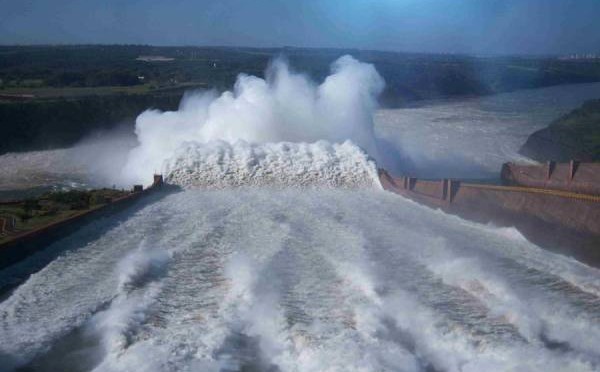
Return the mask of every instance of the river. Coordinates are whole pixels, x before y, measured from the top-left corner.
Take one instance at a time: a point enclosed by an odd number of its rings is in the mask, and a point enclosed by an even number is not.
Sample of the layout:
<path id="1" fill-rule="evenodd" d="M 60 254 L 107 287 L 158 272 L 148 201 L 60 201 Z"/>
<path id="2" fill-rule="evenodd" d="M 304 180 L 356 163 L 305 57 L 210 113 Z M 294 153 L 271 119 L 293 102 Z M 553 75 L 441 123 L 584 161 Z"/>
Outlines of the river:
<path id="1" fill-rule="evenodd" d="M 469 222 L 420 205 L 380 189 L 375 178 L 368 184 L 362 177 L 359 183 L 342 188 L 246 187 L 159 193 L 112 217 L 100 219 L 15 266 L 0 272 L 0 285 L 6 290 L 0 304 L 0 369 L 35 371 L 478 371 L 596 371 L 600 369 L 600 271 L 530 243 L 515 228 L 501 228 Z M 516 151 L 528 134 L 596 93 L 600 84 L 527 91 L 460 101 L 431 103 L 414 108 L 378 111 L 376 130 L 428 175 L 460 170 L 467 177 L 486 177 L 498 170 L 502 161 L 520 159 Z M 368 162 L 351 161 L 353 167 L 338 172 L 373 174 Z"/>
<path id="2" fill-rule="evenodd" d="M 600 83 L 576 85 L 560 86 L 539 89 L 525 90 L 488 96 L 457 100 L 451 100 L 420 103 L 414 107 L 390 110 L 380 110 L 375 117 L 377 134 L 391 142 L 411 163 L 415 175 L 426 177 L 485 178 L 498 176 L 502 163 L 509 161 L 529 161 L 518 153 L 519 148 L 524 144 L 530 134 L 545 127 L 554 120 L 578 107 L 586 100 L 600 98 Z"/>

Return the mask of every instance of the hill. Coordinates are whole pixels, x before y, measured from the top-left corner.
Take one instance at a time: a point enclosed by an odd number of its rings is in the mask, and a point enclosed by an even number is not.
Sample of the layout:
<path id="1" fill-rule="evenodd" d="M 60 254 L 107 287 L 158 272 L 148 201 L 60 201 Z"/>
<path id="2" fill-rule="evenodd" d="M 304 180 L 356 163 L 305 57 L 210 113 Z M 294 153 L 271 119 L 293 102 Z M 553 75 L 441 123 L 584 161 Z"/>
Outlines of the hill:
<path id="1" fill-rule="evenodd" d="M 547 127 L 532 134 L 520 150 L 521 154 L 539 161 L 553 160 L 558 161 L 568 161 L 572 159 L 584 161 L 600 161 L 600 99 L 585 102 L 581 107 L 556 120 Z"/>

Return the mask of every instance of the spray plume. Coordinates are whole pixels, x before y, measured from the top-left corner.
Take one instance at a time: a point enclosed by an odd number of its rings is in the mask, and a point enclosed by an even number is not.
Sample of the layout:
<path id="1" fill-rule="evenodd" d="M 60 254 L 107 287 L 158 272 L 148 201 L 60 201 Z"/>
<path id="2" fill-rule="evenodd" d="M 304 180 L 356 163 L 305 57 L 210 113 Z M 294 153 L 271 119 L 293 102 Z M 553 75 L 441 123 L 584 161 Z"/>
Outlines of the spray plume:
<path id="1" fill-rule="evenodd" d="M 129 154 L 122 172 L 123 182 L 145 182 L 154 170 L 175 171 L 168 164 L 207 162 L 207 158 L 184 161 L 172 161 L 182 155 L 183 148 L 205 146 L 231 148 L 267 145 L 280 142 L 311 143 L 323 140 L 337 143 L 349 140 L 377 159 L 378 155 L 373 125 L 373 114 L 377 107 L 377 98 L 384 86 L 383 80 L 372 65 L 360 62 L 349 56 L 342 56 L 331 65 L 331 73 L 319 86 L 306 76 L 291 71 L 285 61 L 277 58 L 267 69 L 265 79 L 243 74 L 239 75 L 233 89 L 218 95 L 213 91 L 185 94 L 178 111 L 168 112 L 149 110 L 137 117 L 135 130 L 139 144 Z M 244 166 L 264 165 L 264 161 L 255 161 L 251 158 L 243 161 Z M 314 146 L 313 151 L 330 151 L 331 146 Z M 229 167 L 221 156 L 217 166 L 225 170 Z M 198 154 L 203 151 L 183 151 Z M 248 168 L 248 173 L 256 173 Z"/>

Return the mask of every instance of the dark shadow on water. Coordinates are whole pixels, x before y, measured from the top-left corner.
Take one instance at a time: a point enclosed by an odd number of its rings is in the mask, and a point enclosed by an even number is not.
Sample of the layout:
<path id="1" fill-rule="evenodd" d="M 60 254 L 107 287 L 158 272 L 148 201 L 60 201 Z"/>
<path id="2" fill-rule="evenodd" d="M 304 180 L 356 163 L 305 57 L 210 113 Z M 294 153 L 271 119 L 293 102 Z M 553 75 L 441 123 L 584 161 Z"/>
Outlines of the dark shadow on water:
<path id="1" fill-rule="evenodd" d="M 83 324 L 56 339 L 48 350 L 43 352 L 24 364 L 18 363 L 19 367 L 15 369 L 15 363 L 11 363 L 11 369 L 17 372 L 49 372 L 60 371 L 81 372 L 90 371 L 97 367 L 107 355 L 105 345 L 103 341 L 103 331 L 98 329 L 97 315 L 110 310 L 115 300 L 122 294 L 116 295 L 111 299 L 101 304 Z M 150 267 L 146 272 L 123 286 L 123 291 L 129 293 L 143 288 L 149 283 L 163 278 L 167 271 L 167 265 L 161 265 L 157 264 Z M 153 198 L 143 201 L 117 216 L 121 221 L 142 208 L 155 202 L 169 193 L 161 192 Z M 104 232 L 114 225 L 106 224 L 100 233 Z M 136 336 L 134 332 L 130 330 L 128 338 Z M 85 229 L 94 227 L 84 227 L 80 233 L 88 233 Z M 73 241 L 79 241 L 75 235 Z"/>
<path id="2" fill-rule="evenodd" d="M 97 333 L 92 331 L 88 325 L 84 325 L 73 330 L 55 342 L 48 351 L 36 357 L 30 362 L 13 370 L 16 372 L 49 372 L 60 371 L 81 372 L 90 371 L 100 364 L 105 354 L 102 343 L 101 336 Z M 105 304 L 102 308 L 106 308 L 109 304 Z"/>
<path id="3" fill-rule="evenodd" d="M 18 371 L 15 369 L 20 363 L 20 361 L 16 358 L 11 355 L 10 355 L 0 352 L 0 372 Z"/>
<path id="4" fill-rule="evenodd" d="M 410 333 L 398 327 L 393 319 L 387 317 L 382 320 L 383 326 L 378 332 L 377 336 L 379 339 L 391 341 L 396 344 L 399 345 L 409 352 L 416 358 L 419 365 L 419 370 L 422 372 L 442 372 L 442 370 L 436 369 L 431 362 L 430 362 L 418 353 L 416 346 L 416 342 Z"/>
<path id="5" fill-rule="evenodd" d="M 551 350 L 560 352 L 565 353 L 569 353 L 575 351 L 568 342 L 553 340 L 548 336 L 544 329 L 539 335 L 540 340 L 542 341 L 545 347 Z"/>
<path id="6" fill-rule="evenodd" d="M 259 339 L 256 337 L 250 337 L 240 332 L 232 331 L 226 338 L 222 346 L 216 353 L 215 358 L 227 365 L 220 370 L 226 372 L 232 372 L 236 371 L 247 372 L 277 372 L 280 370 L 274 365 L 269 363 L 262 354 L 259 345 Z"/>
<path id="7" fill-rule="evenodd" d="M 8 298 L 14 289 L 28 279 L 30 275 L 34 274 L 59 257 L 67 252 L 76 250 L 99 238 L 131 217 L 142 209 L 181 189 L 177 187 L 168 186 L 163 189 L 155 191 L 136 200 L 119 211 L 109 211 L 84 222 L 73 231 L 54 241 L 50 242 L 37 252 L 14 264 L 0 270 L 0 302 Z"/>

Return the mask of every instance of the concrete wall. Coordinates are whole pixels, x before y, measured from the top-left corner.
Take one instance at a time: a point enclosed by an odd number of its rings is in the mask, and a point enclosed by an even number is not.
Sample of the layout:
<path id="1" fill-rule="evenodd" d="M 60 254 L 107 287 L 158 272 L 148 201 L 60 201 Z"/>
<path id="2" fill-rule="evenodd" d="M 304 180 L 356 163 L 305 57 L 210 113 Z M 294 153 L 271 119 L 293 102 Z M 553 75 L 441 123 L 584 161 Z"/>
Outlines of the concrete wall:
<path id="1" fill-rule="evenodd" d="M 569 255 L 600 268 L 600 196 L 589 196 L 550 190 L 533 190 L 528 188 L 469 184 L 453 180 L 443 180 L 435 181 L 404 177 L 392 177 L 384 171 L 380 171 L 380 179 L 384 189 L 404 196 L 428 206 L 441 209 L 448 213 L 458 215 L 464 218 L 483 223 L 492 223 L 498 226 L 506 226 L 515 227 L 531 241 L 545 248 Z"/>
<path id="2" fill-rule="evenodd" d="M 511 163 L 505 163 L 502 168 L 501 177 L 506 184 L 542 188 L 561 190 L 587 194 L 600 195 L 600 163 L 581 163 L 573 161 L 569 163 L 557 163 L 551 162 L 541 165 L 519 165 Z"/>
<path id="3" fill-rule="evenodd" d="M 70 234 L 85 225 L 99 218 L 108 216 L 130 207 L 137 201 L 144 197 L 149 195 L 162 188 L 162 176 L 155 177 L 154 182 L 152 186 L 142 191 L 129 194 L 102 206 L 83 211 L 75 215 L 65 219 L 53 222 L 45 226 L 16 235 L 10 240 L 0 244 L 0 270 L 13 264 L 45 248 L 54 242 Z"/>

